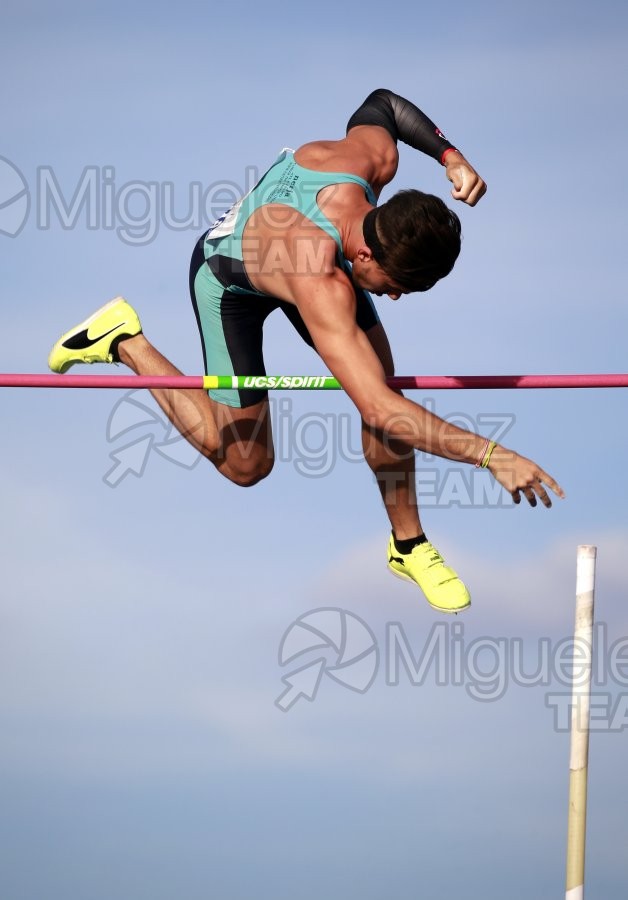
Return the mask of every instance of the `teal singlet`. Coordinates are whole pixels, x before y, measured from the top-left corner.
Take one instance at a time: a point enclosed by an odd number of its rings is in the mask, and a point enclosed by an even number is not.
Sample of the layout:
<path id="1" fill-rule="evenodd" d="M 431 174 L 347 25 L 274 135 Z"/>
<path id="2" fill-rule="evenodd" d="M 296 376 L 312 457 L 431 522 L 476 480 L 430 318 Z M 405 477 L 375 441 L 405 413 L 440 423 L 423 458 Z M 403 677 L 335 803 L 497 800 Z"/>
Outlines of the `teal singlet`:
<path id="1" fill-rule="evenodd" d="M 238 261 L 243 265 L 242 236 L 250 216 L 258 209 L 268 204 L 280 204 L 293 208 L 333 238 L 337 245 L 341 267 L 345 265 L 340 235 L 337 229 L 325 215 L 317 203 L 317 196 L 322 189 L 334 184 L 355 183 L 363 187 L 367 200 L 375 206 L 378 202 L 370 184 L 359 176 L 350 173 L 317 171 L 303 167 L 295 161 L 293 151 L 286 147 L 249 193 L 242 198 L 210 228 L 205 237 L 204 253 L 207 260 L 216 254 Z M 237 280 L 230 288 L 237 291 L 246 289 Z M 259 293 L 251 285 L 246 292 Z"/>
<path id="2" fill-rule="evenodd" d="M 320 172 L 302 167 L 294 159 L 293 151 L 286 149 L 246 196 L 242 198 L 212 226 L 196 245 L 190 267 L 190 292 L 201 336 L 206 374 L 262 375 L 266 373 L 262 349 L 264 321 L 273 310 L 280 308 L 305 342 L 313 348 L 313 341 L 295 305 L 256 290 L 248 279 L 243 260 L 242 236 L 249 218 L 255 211 L 268 204 L 281 204 L 296 210 L 333 239 L 336 243 L 338 265 L 351 277 L 350 263 L 344 259 L 339 232 L 318 206 L 317 197 L 322 189 L 334 184 L 355 183 L 362 187 L 369 202 L 376 205 L 376 198 L 370 185 L 359 176 L 341 172 Z M 265 397 L 262 391 L 213 389 L 208 392 L 214 400 L 225 405 L 243 408 L 257 403 Z M 354 287 L 356 298 L 356 323 L 366 333 L 380 321 L 368 291 Z"/>

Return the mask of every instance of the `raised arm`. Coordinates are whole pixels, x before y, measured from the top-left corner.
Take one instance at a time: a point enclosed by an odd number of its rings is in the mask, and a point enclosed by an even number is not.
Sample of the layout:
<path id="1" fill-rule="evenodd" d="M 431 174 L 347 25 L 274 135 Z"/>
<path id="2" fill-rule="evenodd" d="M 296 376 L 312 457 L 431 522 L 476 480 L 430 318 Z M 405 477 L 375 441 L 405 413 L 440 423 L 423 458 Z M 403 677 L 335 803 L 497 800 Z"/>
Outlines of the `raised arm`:
<path id="1" fill-rule="evenodd" d="M 452 196 L 472 206 L 476 204 L 486 191 L 486 184 L 461 153 L 447 139 L 434 122 L 414 104 L 387 89 L 380 88 L 372 92 L 352 115 L 347 125 L 347 135 L 352 129 L 362 126 L 377 126 L 385 129 L 396 144 L 400 140 L 415 149 L 432 157 L 445 167 L 447 177 L 453 184 Z"/>

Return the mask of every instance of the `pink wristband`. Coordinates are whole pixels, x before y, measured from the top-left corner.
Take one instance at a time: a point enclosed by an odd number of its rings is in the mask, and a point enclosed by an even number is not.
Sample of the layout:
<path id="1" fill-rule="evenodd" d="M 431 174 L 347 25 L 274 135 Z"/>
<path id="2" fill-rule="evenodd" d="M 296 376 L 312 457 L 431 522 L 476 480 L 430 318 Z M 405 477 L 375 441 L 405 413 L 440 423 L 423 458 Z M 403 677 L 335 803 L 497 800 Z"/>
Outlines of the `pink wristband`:
<path id="1" fill-rule="evenodd" d="M 487 451 L 491 442 L 490 439 L 486 439 L 481 452 L 475 465 L 476 468 L 482 467 L 483 462 Z"/>
<path id="2" fill-rule="evenodd" d="M 441 156 L 441 164 L 444 165 L 444 161 L 446 156 L 449 152 L 459 152 L 456 148 L 452 147 L 450 147 L 445 150 Z"/>

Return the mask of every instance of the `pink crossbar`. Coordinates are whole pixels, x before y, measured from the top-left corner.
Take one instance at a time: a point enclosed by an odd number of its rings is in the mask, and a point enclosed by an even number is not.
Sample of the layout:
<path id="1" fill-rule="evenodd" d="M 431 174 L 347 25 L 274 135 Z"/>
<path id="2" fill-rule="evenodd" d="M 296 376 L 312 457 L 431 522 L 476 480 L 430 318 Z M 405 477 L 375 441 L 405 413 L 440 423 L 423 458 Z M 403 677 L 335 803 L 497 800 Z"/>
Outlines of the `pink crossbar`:
<path id="1" fill-rule="evenodd" d="M 402 389 L 535 389 L 568 388 L 603 388 L 628 387 L 628 374 L 569 374 L 565 375 L 498 375 L 424 376 L 397 376 L 386 378 L 389 386 Z M 204 389 L 203 376 L 76 375 L 34 374 L 0 374 L 0 387 L 63 388 L 101 388 L 110 389 L 173 388 Z"/>

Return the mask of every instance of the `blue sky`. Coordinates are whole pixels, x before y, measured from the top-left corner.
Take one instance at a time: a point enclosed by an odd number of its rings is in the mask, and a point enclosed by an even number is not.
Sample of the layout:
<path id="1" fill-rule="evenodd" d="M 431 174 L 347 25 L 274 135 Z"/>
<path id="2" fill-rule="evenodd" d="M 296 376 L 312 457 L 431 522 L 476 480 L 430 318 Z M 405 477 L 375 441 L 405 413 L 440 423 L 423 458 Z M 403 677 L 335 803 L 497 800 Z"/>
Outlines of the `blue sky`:
<path id="1" fill-rule="evenodd" d="M 386 623 L 399 623 L 417 655 L 438 619 L 419 596 L 385 571 L 387 523 L 367 468 L 353 459 L 358 427 L 346 397 L 312 394 L 275 400 L 282 460 L 268 480 L 249 492 L 237 489 L 175 446 L 147 396 L 144 411 L 116 393 L 2 391 L 2 588 L 0 592 L 0 747 L 2 896 L 10 900 L 133 900 L 350 897 L 551 897 L 563 890 L 569 736 L 558 730 L 545 696 L 561 686 L 509 687 L 497 701 L 481 704 L 461 685 L 385 683 Z M 42 227 L 41 172 L 52 173 L 68 202 L 86 170 L 108 183 L 118 199 L 135 186 L 128 213 L 138 219 L 151 184 L 171 184 L 180 217 L 195 182 L 214 197 L 267 166 L 281 147 L 342 134 L 347 117 L 371 89 L 384 85 L 414 100 L 468 156 L 488 182 L 489 192 L 476 209 L 461 208 L 464 250 L 453 274 L 429 294 L 379 304 L 401 374 L 626 372 L 627 307 L 624 274 L 627 16 L 624 5 L 610 3 L 396 5 L 393 16 L 373 2 L 319 3 L 309 13 L 296 4 L 45 3 L 4 3 L 0 61 L 3 122 L 0 156 L 20 172 L 29 190 L 30 212 L 19 235 L 0 234 L 4 289 L 2 371 L 45 372 L 48 350 L 59 333 L 120 292 L 138 307 L 147 336 L 186 373 L 201 372 L 201 350 L 187 293 L 187 268 L 199 227 L 169 229 L 155 205 L 153 240 L 128 242 L 128 218 L 88 229 L 86 210 L 66 229 L 52 210 L 48 228 Z M 464 640 L 520 638 L 531 663 L 540 637 L 555 644 L 572 630 L 576 545 L 599 545 L 598 619 L 607 624 L 609 644 L 628 636 L 625 391 L 412 394 L 438 412 L 474 427 L 498 419 L 509 426 L 503 442 L 536 459 L 563 484 L 568 498 L 550 510 L 512 507 L 469 473 L 423 459 L 426 531 L 470 585 L 474 605 L 464 620 Z M 282 635 L 299 616 L 321 607 L 346 609 L 369 625 L 381 654 L 374 684 L 362 695 L 324 676 L 314 702 L 299 701 L 285 714 L 275 706 L 286 671 L 277 660 Z M 591 738 L 588 881 L 591 896 L 620 896 L 626 890 L 626 731 L 600 728 Z M 268 371 L 322 372 L 321 365 L 281 321 L 270 320 L 265 347 Z M 417 186 L 447 198 L 449 185 L 435 162 L 404 148 L 395 188 Z M 106 484 L 121 447 L 137 439 L 142 474 Z M 0 229 L 8 230 L 20 208 L 6 205 L 20 176 L 0 161 Z M 619 701 L 627 688 L 613 682 L 596 690 Z"/>

